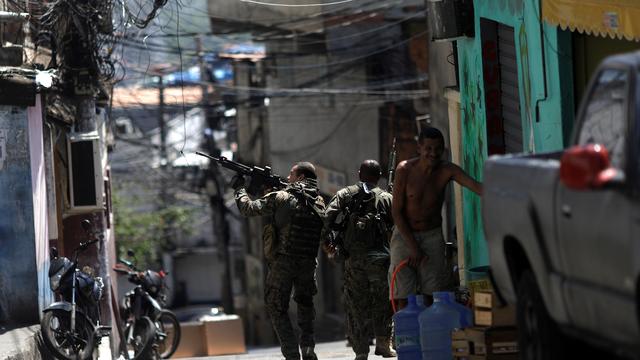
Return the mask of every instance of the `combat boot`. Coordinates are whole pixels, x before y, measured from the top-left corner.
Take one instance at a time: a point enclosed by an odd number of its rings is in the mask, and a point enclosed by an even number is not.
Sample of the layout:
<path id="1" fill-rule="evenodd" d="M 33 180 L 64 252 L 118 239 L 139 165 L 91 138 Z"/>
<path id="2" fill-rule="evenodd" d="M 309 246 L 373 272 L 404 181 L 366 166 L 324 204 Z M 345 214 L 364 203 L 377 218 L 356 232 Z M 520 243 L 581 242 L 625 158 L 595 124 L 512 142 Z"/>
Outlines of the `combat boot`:
<path id="1" fill-rule="evenodd" d="M 314 351 L 314 348 L 309 346 L 307 347 L 301 347 L 302 359 L 303 360 L 318 360 L 317 356 Z"/>
<path id="2" fill-rule="evenodd" d="M 391 341 L 390 337 L 381 336 L 377 336 L 376 339 L 375 355 L 379 355 L 386 358 L 392 357 L 396 357 L 397 353 L 391 348 Z"/>
<path id="3" fill-rule="evenodd" d="M 355 360 L 368 360 L 368 354 L 357 354 L 355 358 Z"/>

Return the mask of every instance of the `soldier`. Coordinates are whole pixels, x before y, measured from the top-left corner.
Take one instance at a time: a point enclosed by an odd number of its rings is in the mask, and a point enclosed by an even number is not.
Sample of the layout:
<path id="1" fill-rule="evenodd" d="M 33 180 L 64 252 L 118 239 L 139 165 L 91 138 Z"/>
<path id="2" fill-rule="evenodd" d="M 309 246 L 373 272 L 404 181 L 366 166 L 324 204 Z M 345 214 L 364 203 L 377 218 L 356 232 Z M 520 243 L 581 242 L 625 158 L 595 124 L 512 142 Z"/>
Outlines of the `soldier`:
<path id="1" fill-rule="evenodd" d="M 389 293 L 387 275 L 389 264 L 389 238 L 392 225 L 391 195 L 377 186 L 381 173 L 380 165 L 374 160 L 365 160 L 360 167 L 359 173 L 360 183 L 339 190 L 327 207 L 325 222 L 325 233 L 337 229 L 343 232 L 343 243 L 339 245 L 345 256 L 344 273 L 344 294 L 346 310 L 351 321 L 351 340 L 357 360 L 364 360 L 368 358 L 369 348 L 369 327 L 372 319 L 376 341 L 375 354 L 385 357 L 395 357 L 395 353 L 390 347 L 392 311 L 388 297 Z M 337 249 L 330 245 L 324 249 L 331 256 Z M 335 225 L 339 218 L 343 218 L 339 225 Z"/>
<path id="2" fill-rule="evenodd" d="M 302 352 L 302 360 L 318 360 L 315 352 L 314 327 L 315 311 L 312 297 L 317 293 L 315 274 L 317 263 L 316 259 L 322 229 L 325 204 L 317 189 L 315 168 L 310 162 L 300 162 L 293 166 L 288 177 L 289 185 L 283 190 L 271 192 L 256 200 L 251 200 L 244 188 L 244 177 L 235 176 L 231 184 L 235 191 L 236 203 L 241 214 L 245 216 L 269 216 L 269 221 L 263 234 L 267 264 L 267 276 L 265 286 L 265 301 L 266 309 L 280 343 L 282 353 L 287 360 L 299 359 Z M 295 337 L 293 328 L 288 314 L 289 302 L 292 290 L 297 304 L 298 322 L 301 332 L 299 342 Z"/>

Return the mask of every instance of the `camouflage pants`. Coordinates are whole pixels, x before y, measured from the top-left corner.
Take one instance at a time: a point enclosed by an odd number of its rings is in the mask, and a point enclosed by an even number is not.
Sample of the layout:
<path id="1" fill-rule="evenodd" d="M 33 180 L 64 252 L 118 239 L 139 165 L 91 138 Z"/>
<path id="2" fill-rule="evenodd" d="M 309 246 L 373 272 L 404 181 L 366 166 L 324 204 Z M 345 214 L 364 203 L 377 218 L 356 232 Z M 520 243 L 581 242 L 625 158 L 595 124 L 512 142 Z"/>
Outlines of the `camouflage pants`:
<path id="1" fill-rule="evenodd" d="M 315 273 L 317 263 L 315 259 L 300 259 L 280 257 L 269 262 L 265 290 L 265 303 L 267 312 L 271 319 L 272 324 L 280 343 L 282 353 L 286 359 L 300 359 L 299 347 L 314 347 L 315 343 L 314 336 L 314 329 L 315 311 L 313 301 L 313 297 L 317 292 Z M 296 339 L 293 328 L 288 312 L 292 289 L 294 301 L 297 305 L 297 313 L 298 325 L 301 331 L 300 340 Z"/>
<path id="2" fill-rule="evenodd" d="M 366 258 L 359 259 L 350 258 L 345 261 L 345 270 L 344 274 L 346 310 L 350 313 L 353 349 L 356 354 L 369 354 L 369 328 L 373 325 L 374 335 L 387 337 L 391 336 L 392 322 L 392 309 L 389 300 L 389 292 L 387 276 L 389 261 L 372 261 Z"/>

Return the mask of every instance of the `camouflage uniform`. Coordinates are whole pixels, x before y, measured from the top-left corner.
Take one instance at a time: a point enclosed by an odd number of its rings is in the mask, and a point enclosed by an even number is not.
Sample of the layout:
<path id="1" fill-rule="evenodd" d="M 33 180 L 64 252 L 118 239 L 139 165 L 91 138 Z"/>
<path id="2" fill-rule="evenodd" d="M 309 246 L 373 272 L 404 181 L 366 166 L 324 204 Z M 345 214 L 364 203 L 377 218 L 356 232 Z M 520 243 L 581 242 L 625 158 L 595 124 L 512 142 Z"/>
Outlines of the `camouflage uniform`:
<path id="1" fill-rule="evenodd" d="M 342 247 L 345 253 L 344 288 L 345 307 L 351 322 L 351 337 L 354 353 L 359 354 L 369 354 L 369 328 L 372 322 L 376 338 L 390 338 L 392 326 L 392 310 L 388 297 L 389 293 L 387 275 L 389 263 L 389 234 L 392 224 L 391 206 L 392 196 L 379 188 L 373 188 L 370 194 L 365 194 L 360 185 L 352 185 L 339 191 L 328 205 L 325 214 L 325 231 L 333 225 L 340 214 L 349 213 L 346 225 Z"/>
<path id="2" fill-rule="evenodd" d="M 299 345 L 303 352 L 303 359 L 315 359 L 315 353 L 311 356 L 308 350 L 315 347 L 313 322 L 316 316 L 312 297 L 317 293 L 315 274 L 317 263 L 316 258 L 320 240 L 324 203 L 316 188 L 303 181 L 292 184 L 283 190 L 269 193 L 257 200 L 251 200 L 245 190 L 241 188 L 236 191 L 235 198 L 241 214 L 245 216 L 267 216 L 269 220 L 263 235 L 267 265 L 267 276 L 265 286 L 265 301 L 266 309 L 281 345 L 282 352 L 286 359 L 300 359 Z M 293 328 L 288 314 L 289 302 L 292 290 L 297 304 L 298 322 L 301 332 L 299 343 L 295 337 Z"/>

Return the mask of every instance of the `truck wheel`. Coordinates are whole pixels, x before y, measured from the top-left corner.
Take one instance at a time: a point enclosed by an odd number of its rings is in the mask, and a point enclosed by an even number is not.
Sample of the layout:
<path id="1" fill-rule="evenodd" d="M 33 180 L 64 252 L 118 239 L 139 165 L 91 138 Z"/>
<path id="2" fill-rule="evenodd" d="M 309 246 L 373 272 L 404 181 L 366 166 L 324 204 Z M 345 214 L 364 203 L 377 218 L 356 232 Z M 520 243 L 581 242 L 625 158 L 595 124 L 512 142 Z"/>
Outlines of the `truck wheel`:
<path id="1" fill-rule="evenodd" d="M 521 359 L 528 360 L 548 360 L 565 359 L 569 340 L 566 336 L 561 333 L 558 327 L 550 317 L 546 309 L 534 276 L 531 270 L 527 270 L 522 275 L 518 285 L 517 300 L 518 343 Z"/>

